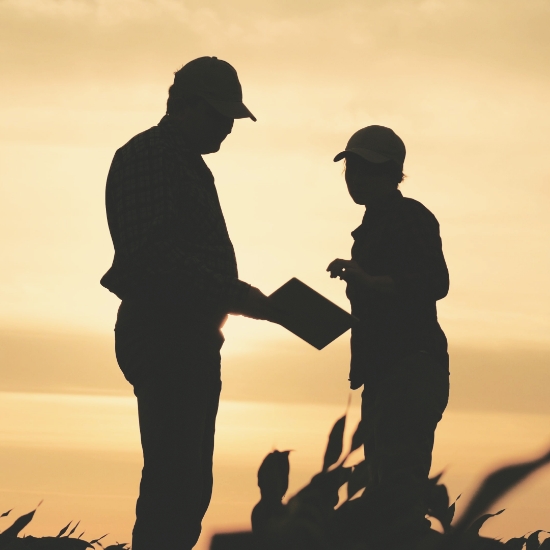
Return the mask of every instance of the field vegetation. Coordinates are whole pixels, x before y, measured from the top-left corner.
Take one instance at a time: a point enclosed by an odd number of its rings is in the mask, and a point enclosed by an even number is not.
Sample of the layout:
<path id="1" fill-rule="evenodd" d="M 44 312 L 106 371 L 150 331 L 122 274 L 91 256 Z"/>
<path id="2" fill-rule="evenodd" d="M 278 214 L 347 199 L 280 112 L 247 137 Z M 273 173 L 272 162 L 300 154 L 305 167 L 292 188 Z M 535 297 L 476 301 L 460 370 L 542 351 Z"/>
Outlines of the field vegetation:
<path id="1" fill-rule="evenodd" d="M 258 482 L 261 498 L 254 508 L 251 517 L 252 529 L 251 533 L 218 534 L 212 538 L 211 550 L 364 550 L 365 546 L 362 540 L 363 521 L 360 494 L 365 490 L 368 480 L 364 460 L 353 466 L 346 465 L 350 454 L 361 447 L 361 424 L 357 426 L 351 439 L 347 444 L 344 438 L 346 419 L 345 415 L 334 424 L 329 436 L 321 471 L 313 476 L 309 484 L 283 502 L 288 488 L 290 468 L 289 451 L 274 451 L 266 456 L 258 470 Z M 491 518 L 504 513 L 504 508 L 493 513 L 488 512 L 504 495 L 538 469 L 550 462 L 550 451 L 536 459 L 503 467 L 488 475 L 478 488 L 471 500 L 458 517 L 456 513 L 457 499 L 451 503 L 447 489 L 441 482 L 441 473 L 430 479 L 427 488 L 427 498 L 432 526 L 438 526 L 442 536 L 430 537 L 419 550 L 550 550 L 550 540 L 546 531 L 540 530 L 505 541 L 482 537 L 479 533 L 482 526 Z"/>

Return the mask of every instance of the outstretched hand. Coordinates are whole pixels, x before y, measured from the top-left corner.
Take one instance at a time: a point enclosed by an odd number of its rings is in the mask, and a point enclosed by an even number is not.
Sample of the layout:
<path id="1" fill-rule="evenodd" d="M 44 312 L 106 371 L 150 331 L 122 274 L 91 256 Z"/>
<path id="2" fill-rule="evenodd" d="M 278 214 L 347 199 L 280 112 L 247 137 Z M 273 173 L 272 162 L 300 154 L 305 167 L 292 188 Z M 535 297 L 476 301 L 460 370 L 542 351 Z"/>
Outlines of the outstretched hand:
<path id="1" fill-rule="evenodd" d="M 239 311 L 235 313 L 251 318 L 261 320 L 265 320 L 276 323 L 280 323 L 281 313 L 272 303 L 269 297 L 262 293 L 258 288 L 251 286 L 244 302 Z"/>

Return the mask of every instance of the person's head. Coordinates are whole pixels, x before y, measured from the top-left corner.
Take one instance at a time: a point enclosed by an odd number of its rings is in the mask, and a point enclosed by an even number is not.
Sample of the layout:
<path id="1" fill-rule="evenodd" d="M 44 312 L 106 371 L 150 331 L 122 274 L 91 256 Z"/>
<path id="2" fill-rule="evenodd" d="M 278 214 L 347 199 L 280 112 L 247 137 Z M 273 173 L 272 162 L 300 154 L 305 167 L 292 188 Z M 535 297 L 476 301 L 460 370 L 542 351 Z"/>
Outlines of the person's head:
<path id="1" fill-rule="evenodd" d="M 351 197 L 357 204 L 368 205 L 373 203 L 394 191 L 404 179 L 403 168 L 406 152 L 405 146 L 401 139 L 389 128 L 373 125 L 362 129 L 355 133 L 349 140 L 345 150 L 341 152 L 334 158 L 335 162 L 345 159 L 345 180 Z"/>
<path id="2" fill-rule="evenodd" d="M 167 114 L 178 122 L 190 146 L 202 154 L 212 153 L 218 151 L 223 141 L 231 131 L 235 118 L 250 118 L 255 121 L 257 120 L 242 102 L 242 89 L 236 71 L 230 64 L 215 57 L 200 57 L 188 63 L 175 73 L 174 82 L 170 88 L 167 104 Z"/>

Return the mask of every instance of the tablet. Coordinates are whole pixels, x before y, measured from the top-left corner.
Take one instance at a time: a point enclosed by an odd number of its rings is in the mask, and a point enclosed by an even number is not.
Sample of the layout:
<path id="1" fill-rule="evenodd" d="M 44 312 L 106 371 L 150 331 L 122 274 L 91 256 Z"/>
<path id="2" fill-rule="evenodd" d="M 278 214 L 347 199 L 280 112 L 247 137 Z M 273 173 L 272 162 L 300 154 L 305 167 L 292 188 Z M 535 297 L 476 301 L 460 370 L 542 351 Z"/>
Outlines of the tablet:
<path id="1" fill-rule="evenodd" d="M 281 311 L 281 322 L 282 326 L 319 350 L 322 349 L 357 323 L 358 319 L 347 312 L 296 278 L 293 278 L 270 295 L 274 307 Z"/>

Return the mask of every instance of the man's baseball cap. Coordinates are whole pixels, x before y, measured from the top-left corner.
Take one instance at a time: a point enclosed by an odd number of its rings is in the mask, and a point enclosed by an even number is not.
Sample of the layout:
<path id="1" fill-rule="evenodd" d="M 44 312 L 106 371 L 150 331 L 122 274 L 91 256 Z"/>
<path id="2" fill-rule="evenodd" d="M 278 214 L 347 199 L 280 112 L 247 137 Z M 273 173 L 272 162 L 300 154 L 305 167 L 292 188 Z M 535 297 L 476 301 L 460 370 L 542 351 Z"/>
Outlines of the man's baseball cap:
<path id="1" fill-rule="evenodd" d="M 227 117 L 235 119 L 244 118 L 250 118 L 256 122 L 255 117 L 242 102 L 242 88 L 235 69 L 228 63 L 215 57 L 206 56 L 192 60 L 175 73 L 174 84 L 169 92 L 172 97 L 181 97 L 198 96 L 204 99 L 219 112 Z"/>
<path id="2" fill-rule="evenodd" d="M 382 126 L 372 125 L 361 129 L 351 136 L 347 144 L 346 149 L 335 156 L 334 162 L 339 161 L 350 154 L 355 154 L 372 163 L 383 163 L 389 161 L 393 161 L 399 166 L 403 166 L 406 154 L 406 149 L 402 140 L 389 128 Z"/>

